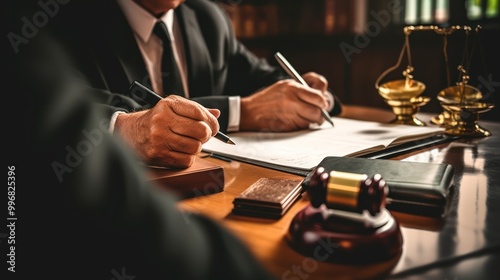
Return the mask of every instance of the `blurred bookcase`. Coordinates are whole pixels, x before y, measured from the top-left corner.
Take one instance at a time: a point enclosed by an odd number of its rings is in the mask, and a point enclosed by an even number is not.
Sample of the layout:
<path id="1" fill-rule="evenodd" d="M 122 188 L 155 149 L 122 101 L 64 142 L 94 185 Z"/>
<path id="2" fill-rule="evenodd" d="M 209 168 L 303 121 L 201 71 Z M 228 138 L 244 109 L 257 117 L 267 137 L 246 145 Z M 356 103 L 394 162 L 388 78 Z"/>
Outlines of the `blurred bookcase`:
<path id="1" fill-rule="evenodd" d="M 488 28 L 494 24 L 498 29 L 499 8 L 500 0 L 217 0 L 216 2 L 226 10 L 232 21 L 235 32 L 239 38 L 256 38 L 280 35 L 315 34 L 327 35 L 363 33 L 368 22 L 375 19 L 376 15 L 381 11 L 390 12 L 388 22 L 384 27 L 384 32 L 390 32 L 404 25 L 433 24 L 439 25 L 473 23 L 482 25 Z"/>
<path id="2" fill-rule="evenodd" d="M 232 22 L 236 35 L 250 50 L 274 63 L 273 54 L 277 51 L 282 52 L 300 72 L 315 71 L 322 74 L 330 81 L 332 90 L 346 103 L 388 108 L 375 90 L 374 83 L 378 76 L 386 69 L 395 64 L 404 39 L 403 27 L 407 25 L 438 25 L 444 27 L 451 25 L 481 26 L 482 51 L 488 64 L 494 61 L 500 61 L 500 43 L 495 43 L 500 35 L 499 0 L 213 0 L 226 11 Z M 446 64 L 443 58 L 443 42 L 431 34 L 412 34 L 412 53 L 416 66 L 415 77 L 419 77 L 427 83 L 426 96 L 435 97 L 440 90 L 446 87 Z M 449 64 L 454 65 L 461 62 L 463 49 L 463 37 L 456 35 L 448 37 Z M 489 65 L 488 73 L 480 72 L 482 80 L 489 79 L 491 87 L 500 84 L 500 65 Z M 427 105 L 422 107 L 421 111 L 438 112 L 442 109 L 437 100 L 433 100 Z M 499 97 L 495 97 L 496 108 L 481 118 L 488 118 L 497 114 Z M 482 70 L 485 63 L 477 57 L 477 73 Z M 495 88 L 496 93 L 500 92 L 500 88 Z"/>
<path id="3" fill-rule="evenodd" d="M 260 0 L 246 1 L 230 0 L 222 1 L 217 1 L 228 13 L 231 18 L 235 32 L 239 38 L 243 39 L 248 38 L 255 38 L 270 37 L 278 35 L 287 35 L 310 34 L 326 35 L 355 32 L 357 25 L 362 26 L 363 22 L 366 18 L 364 5 L 368 2 L 364 0 L 311 0 L 307 1 L 303 0 L 272 0 L 266 1 Z"/>

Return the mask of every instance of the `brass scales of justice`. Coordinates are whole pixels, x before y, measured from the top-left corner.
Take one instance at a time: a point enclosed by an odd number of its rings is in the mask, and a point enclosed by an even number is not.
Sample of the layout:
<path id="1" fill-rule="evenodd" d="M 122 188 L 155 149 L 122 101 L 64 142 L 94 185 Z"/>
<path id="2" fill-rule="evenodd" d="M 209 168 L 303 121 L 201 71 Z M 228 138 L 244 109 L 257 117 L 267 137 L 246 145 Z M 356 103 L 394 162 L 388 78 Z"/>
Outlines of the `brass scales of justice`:
<path id="1" fill-rule="evenodd" d="M 414 79 L 412 73 L 415 69 L 412 65 L 409 37 L 413 31 L 433 31 L 440 35 L 443 35 L 445 46 L 447 46 L 447 36 L 458 30 L 465 32 L 466 45 L 473 28 L 466 26 L 460 26 L 440 27 L 432 25 L 426 26 L 404 26 L 405 40 L 396 65 L 384 71 L 376 81 L 375 86 L 379 94 L 390 107 L 396 116 L 390 123 L 423 126 L 427 125 L 415 116 L 420 108 L 430 102 L 430 97 L 420 95 L 425 91 L 426 87 L 424 83 Z M 479 115 L 492 109 L 495 104 L 482 101 L 484 96 L 479 89 L 468 84 L 470 78 L 467 67 L 470 62 L 467 44 L 464 49 L 464 59 L 468 57 L 469 61 L 464 61 L 457 68 L 460 77 L 456 85 L 451 86 L 449 79 L 448 57 L 446 47 L 444 49 L 444 54 L 447 66 L 448 86 L 437 94 L 437 98 L 444 112 L 432 118 L 431 122 L 445 128 L 445 134 L 456 136 L 483 137 L 492 135 L 489 131 L 478 125 Z M 405 78 L 386 82 L 380 85 L 381 80 L 391 72 L 399 68 L 406 52 L 408 65 L 402 73 Z M 477 34 L 482 27 L 478 26 L 473 31 Z"/>

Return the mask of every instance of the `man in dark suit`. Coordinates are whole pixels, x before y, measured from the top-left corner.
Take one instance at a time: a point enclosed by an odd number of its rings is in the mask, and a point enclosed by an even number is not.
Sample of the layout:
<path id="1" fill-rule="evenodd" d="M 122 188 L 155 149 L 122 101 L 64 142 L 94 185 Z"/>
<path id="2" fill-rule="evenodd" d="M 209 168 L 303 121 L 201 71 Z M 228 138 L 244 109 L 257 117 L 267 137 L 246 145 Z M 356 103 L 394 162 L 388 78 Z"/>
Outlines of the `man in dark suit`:
<path id="1" fill-rule="evenodd" d="M 3 263 L 16 272 L 5 271 L 9 279 L 26 279 L 34 275 L 55 279 L 266 279 L 272 278 L 259 264 L 241 242 L 217 223 L 203 216 L 191 213 L 181 213 L 176 206 L 175 198 L 147 183 L 143 167 L 120 139 L 109 133 L 103 122 L 107 119 L 101 106 L 96 106 L 95 95 L 88 92 L 93 90 L 74 68 L 64 49 L 55 38 L 46 34 L 43 28 L 30 42 L 7 60 L 6 105 L 16 110 L 9 111 L 9 118 L 4 118 L 7 143 L 3 145 L 8 168 L 9 188 L 11 217 L 18 219 L 9 221 L 12 238 L 1 240 Z M 184 105 L 193 110 L 200 106 L 189 102 Z M 16 27 L 9 25 L 14 32 Z M 14 20 L 20 19 L 16 14 Z"/>
<path id="2" fill-rule="evenodd" d="M 165 23 L 173 41 L 174 55 L 181 73 L 183 95 L 209 108 L 217 108 L 222 112 L 218 119 L 221 131 L 289 131 L 307 128 L 311 123 L 323 123 L 321 109 L 328 109 L 332 115 L 340 113 L 340 104 L 328 90 L 328 83 L 324 77 L 316 73 L 307 73 L 302 75 L 311 87 L 305 87 L 287 77 L 281 69 L 276 68 L 248 51 L 235 37 L 229 18 L 216 3 L 206 0 L 102 0 L 74 1 L 64 7 L 55 19 L 65 30 L 64 36 L 72 46 L 83 71 L 94 87 L 104 89 L 108 94 L 99 97 L 102 102 L 112 107 L 110 113 L 112 127 L 148 162 L 168 164 L 159 154 L 166 149 L 174 149 L 165 145 L 165 139 L 156 141 L 146 123 L 153 124 L 156 120 L 134 111 L 143 110 L 145 104 L 129 95 L 128 87 L 134 79 L 146 85 L 163 96 L 178 92 L 163 92 L 166 87 L 161 77 L 171 75 L 162 71 L 160 59 L 164 54 L 163 43 L 154 32 L 154 26 L 159 22 Z"/>

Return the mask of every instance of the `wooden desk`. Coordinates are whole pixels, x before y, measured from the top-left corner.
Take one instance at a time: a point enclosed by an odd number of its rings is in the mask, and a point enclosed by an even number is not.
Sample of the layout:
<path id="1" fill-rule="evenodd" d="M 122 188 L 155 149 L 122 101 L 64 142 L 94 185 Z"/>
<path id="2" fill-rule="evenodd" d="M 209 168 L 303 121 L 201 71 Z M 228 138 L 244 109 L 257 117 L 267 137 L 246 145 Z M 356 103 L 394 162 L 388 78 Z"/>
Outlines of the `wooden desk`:
<path id="1" fill-rule="evenodd" d="M 445 162 L 453 165 L 455 169 L 453 191 L 450 196 L 451 206 L 450 212 L 444 219 L 438 220 L 393 213 L 401 225 L 404 242 L 402 255 L 387 262 L 361 266 L 343 265 L 319 262 L 298 253 L 288 246 L 284 237 L 295 214 L 309 203 L 306 195 L 296 202 L 284 217 L 277 221 L 265 219 L 241 217 L 231 214 L 233 199 L 261 177 L 284 178 L 303 178 L 298 176 L 235 161 L 228 162 L 213 158 L 208 160 L 223 166 L 225 170 L 225 188 L 223 192 L 185 200 L 179 202 L 180 207 L 205 214 L 223 223 L 246 243 L 262 263 L 266 267 L 279 279 L 338 279 L 411 278 L 417 275 L 435 279 L 491 279 L 500 264 L 500 122 L 480 122 L 481 126 L 491 131 L 493 135 L 485 138 L 462 139 L 452 143 L 442 144 L 393 158 L 398 160 L 425 162 Z M 356 107 L 346 105 L 342 117 L 387 122 L 393 118 L 391 111 Z M 432 115 L 419 114 L 419 118 L 428 123 Z"/>

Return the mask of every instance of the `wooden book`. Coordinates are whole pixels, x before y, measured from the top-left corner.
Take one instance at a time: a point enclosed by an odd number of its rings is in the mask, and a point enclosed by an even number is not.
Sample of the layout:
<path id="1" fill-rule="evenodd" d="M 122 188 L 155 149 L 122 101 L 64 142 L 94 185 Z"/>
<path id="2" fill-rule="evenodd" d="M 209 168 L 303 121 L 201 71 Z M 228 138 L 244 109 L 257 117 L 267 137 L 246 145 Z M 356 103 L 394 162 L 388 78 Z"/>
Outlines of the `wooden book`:
<path id="1" fill-rule="evenodd" d="M 194 197 L 221 192 L 224 188 L 224 172 L 223 167 L 215 164 L 202 158 L 197 158 L 191 167 L 183 169 L 174 169 L 150 167 L 150 180 L 161 187 L 173 192 L 181 199 Z"/>

